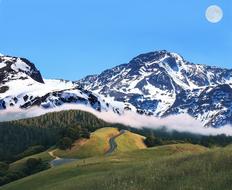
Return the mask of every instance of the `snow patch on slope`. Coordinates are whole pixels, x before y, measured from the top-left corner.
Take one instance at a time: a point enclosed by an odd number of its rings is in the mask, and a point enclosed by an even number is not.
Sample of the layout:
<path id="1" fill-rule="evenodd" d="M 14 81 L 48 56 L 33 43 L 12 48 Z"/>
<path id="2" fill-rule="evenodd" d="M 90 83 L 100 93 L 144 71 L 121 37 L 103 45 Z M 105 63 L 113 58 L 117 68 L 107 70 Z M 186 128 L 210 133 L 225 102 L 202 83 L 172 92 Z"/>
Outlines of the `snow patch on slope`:
<path id="1" fill-rule="evenodd" d="M 0 63 L 0 69 L 1 69 L 7 66 L 6 65 L 5 63 L 4 63 Z"/>
<path id="2" fill-rule="evenodd" d="M 19 58 L 17 58 L 17 61 L 11 65 L 11 68 L 16 72 L 22 71 L 29 72 L 31 68 L 30 67 L 29 65 L 28 65 Z"/>

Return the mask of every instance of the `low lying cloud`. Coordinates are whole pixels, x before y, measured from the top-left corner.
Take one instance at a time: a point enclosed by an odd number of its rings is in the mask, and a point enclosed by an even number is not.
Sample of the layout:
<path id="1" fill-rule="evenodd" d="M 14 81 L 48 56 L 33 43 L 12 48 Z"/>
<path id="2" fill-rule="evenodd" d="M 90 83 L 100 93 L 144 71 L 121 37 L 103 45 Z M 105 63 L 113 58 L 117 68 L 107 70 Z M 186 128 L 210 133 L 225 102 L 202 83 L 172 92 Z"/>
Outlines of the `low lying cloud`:
<path id="1" fill-rule="evenodd" d="M 166 130 L 169 132 L 175 131 L 182 132 L 188 132 L 193 134 L 208 135 L 216 135 L 223 134 L 227 135 L 232 136 L 232 126 L 226 126 L 219 128 L 213 128 L 211 127 L 207 128 L 203 127 L 202 123 L 198 121 L 190 116 L 186 114 L 175 115 L 164 118 L 156 118 L 156 117 L 140 115 L 136 113 L 132 112 L 126 112 L 121 116 L 112 112 L 99 112 L 89 107 L 81 105 L 68 104 L 52 109 L 44 109 L 36 107 L 26 110 L 13 109 L 13 108 L 6 110 L 0 112 L 0 121 L 6 121 L 33 117 L 45 114 L 49 112 L 56 112 L 64 110 L 80 110 L 89 112 L 101 119 L 111 123 L 119 123 L 133 127 L 137 128 L 141 128 L 145 127 L 153 129 L 159 129 L 165 126 Z"/>

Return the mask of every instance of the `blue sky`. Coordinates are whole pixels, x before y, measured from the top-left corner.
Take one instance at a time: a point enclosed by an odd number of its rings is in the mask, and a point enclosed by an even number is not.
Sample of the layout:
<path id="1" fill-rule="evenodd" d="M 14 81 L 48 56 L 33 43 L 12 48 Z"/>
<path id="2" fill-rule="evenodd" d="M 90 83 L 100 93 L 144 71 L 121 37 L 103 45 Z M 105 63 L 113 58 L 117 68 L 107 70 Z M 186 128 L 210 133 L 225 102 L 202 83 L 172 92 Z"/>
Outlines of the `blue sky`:
<path id="1" fill-rule="evenodd" d="M 89 74 L 99 73 L 104 70 L 128 61 L 135 56 L 141 53 L 163 49 L 179 53 L 188 60 L 193 62 L 225 67 L 232 68 L 232 0 L 0 0 L 0 52 L 4 54 L 26 57 L 36 64 L 45 78 L 62 78 L 74 80 L 79 79 Z M 205 18 L 205 11 L 208 6 L 213 4 L 217 4 L 224 10 L 224 17 L 221 22 L 214 24 L 208 22 Z"/>

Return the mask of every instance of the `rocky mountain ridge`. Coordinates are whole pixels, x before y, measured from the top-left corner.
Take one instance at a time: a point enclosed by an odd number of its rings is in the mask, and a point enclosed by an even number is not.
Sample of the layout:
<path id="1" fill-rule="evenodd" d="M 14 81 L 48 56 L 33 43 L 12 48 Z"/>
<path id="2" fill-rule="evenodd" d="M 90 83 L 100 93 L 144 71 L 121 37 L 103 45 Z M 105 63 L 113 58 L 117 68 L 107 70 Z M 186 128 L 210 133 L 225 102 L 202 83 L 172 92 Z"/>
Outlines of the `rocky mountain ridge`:
<path id="1" fill-rule="evenodd" d="M 38 106 L 45 109 L 51 109 L 66 104 L 79 104 L 86 105 L 100 111 L 107 111 L 112 110 L 118 114 L 123 114 L 127 111 L 131 111 L 157 117 L 165 117 L 169 115 L 176 114 L 186 113 L 201 121 L 206 126 L 220 127 L 220 126 L 232 123 L 232 70 L 221 68 L 191 63 L 187 61 L 181 56 L 177 54 L 163 50 L 142 54 L 134 58 L 129 62 L 104 71 L 98 75 L 91 75 L 75 82 L 63 80 L 50 80 L 44 79 L 35 65 L 26 59 L 22 58 L 0 55 L 0 109 L 5 110 L 11 107 L 23 109 L 27 109 L 33 106 Z"/>

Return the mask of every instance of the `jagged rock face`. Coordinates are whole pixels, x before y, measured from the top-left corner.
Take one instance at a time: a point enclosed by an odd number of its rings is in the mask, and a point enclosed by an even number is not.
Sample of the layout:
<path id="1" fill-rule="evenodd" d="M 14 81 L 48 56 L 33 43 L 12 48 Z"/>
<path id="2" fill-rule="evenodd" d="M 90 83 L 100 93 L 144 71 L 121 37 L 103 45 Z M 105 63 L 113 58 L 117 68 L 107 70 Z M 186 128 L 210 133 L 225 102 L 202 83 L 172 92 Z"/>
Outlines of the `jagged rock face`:
<path id="1" fill-rule="evenodd" d="M 232 124 L 232 89 L 229 85 L 225 84 L 223 85 L 219 85 L 207 87 L 203 89 L 197 89 L 193 91 L 186 90 L 181 92 L 177 97 L 174 103 L 169 110 L 166 111 L 165 116 L 172 114 L 187 113 L 197 118 L 203 122 L 205 126 L 210 126 L 217 127 L 222 126 L 228 124 Z"/>
<path id="2" fill-rule="evenodd" d="M 3 84 L 11 80 L 15 80 L 22 79 L 20 80 L 28 79 L 29 77 L 36 81 L 40 83 L 44 83 L 43 79 L 39 71 L 39 70 L 36 69 L 35 65 L 26 59 L 25 58 L 21 58 L 6 56 L 0 56 L 0 84 Z"/>
<path id="3" fill-rule="evenodd" d="M 230 103 L 232 99 L 229 88 L 232 83 L 232 70 L 202 65 L 196 65 L 185 60 L 178 54 L 165 51 L 158 51 L 140 55 L 131 60 L 128 64 L 123 64 L 107 70 L 98 75 L 89 76 L 77 82 L 86 89 L 98 93 L 114 106 L 114 101 L 123 102 L 121 109 L 120 107 L 121 112 L 126 109 L 132 110 L 141 113 L 163 117 L 171 114 L 188 113 L 201 121 L 207 126 L 211 125 L 215 127 L 231 123 L 231 107 Z"/>

